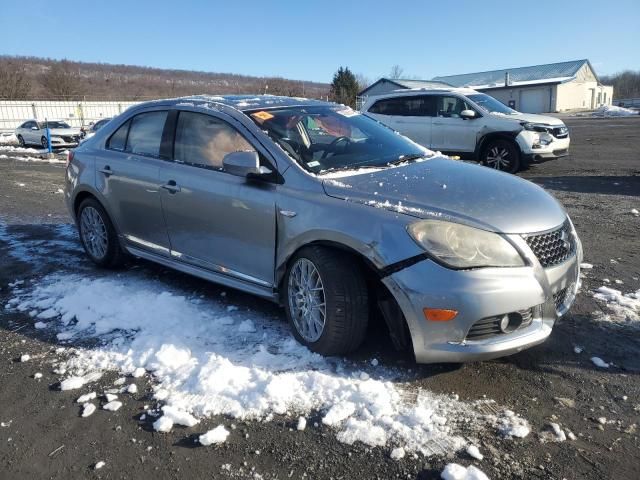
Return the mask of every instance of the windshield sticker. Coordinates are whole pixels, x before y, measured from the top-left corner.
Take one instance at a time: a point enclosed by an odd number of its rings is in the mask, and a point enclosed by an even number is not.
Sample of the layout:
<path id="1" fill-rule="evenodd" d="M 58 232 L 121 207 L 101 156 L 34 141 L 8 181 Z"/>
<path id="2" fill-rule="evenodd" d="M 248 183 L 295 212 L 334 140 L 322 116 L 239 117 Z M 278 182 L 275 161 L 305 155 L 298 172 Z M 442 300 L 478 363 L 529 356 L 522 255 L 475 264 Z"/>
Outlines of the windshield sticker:
<path id="1" fill-rule="evenodd" d="M 346 117 L 350 117 L 355 116 L 360 114 L 360 113 L 350 108 L 346 108 L 341 110 L 336 110 L 336 114 L 337 113 Z"/>
<path id="2" fill-rule="evenodd" d="M 310 161 L 312 162 L 307 162 L 307 166 L 310 167 L 316 167 L 320 165 L 321 164 L 317 161 Z"/>
<path id="3" fill-rule="evenodd" d="M 260 111 L 252 114 L 250 115 L 254 118 L 262 122 L 269 120 L 275 117 L 271 114 L 265 111 Z"/>

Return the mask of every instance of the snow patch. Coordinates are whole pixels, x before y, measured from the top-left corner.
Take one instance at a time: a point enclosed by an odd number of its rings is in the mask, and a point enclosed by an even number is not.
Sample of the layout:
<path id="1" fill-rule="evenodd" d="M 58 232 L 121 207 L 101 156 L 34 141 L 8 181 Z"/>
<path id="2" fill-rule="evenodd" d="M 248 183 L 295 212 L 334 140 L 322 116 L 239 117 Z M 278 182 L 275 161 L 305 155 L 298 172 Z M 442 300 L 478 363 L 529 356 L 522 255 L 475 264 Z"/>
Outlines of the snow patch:
<path id="1" fill-rule="evenodd" d="M 610 364 L 601 359 L 602 358 L 596 357 L 595 356 L 590 358 L 593 364 L 600 368 L 609 368 Z"/>
<path id="2" fill-rule="evenodd" d="M 121 408 L 123 404 L 119 401 L 115 400 L 109 402 L 102 407 L 104 410 L 113 411 L 115 412 Z"/>
<path id="3" fill-rule="evenodd" d="M 100 377 L 100 372 L 114 371 L 135 377 L 151 373 L 154 400 L 163 402 L 162 414 L 152 425 L 159 432 L 169 432 L 175 424 L 194 426 L 201 418 L 223 415 L 236 419 L 269 421 L 274 415 L 305 416 L 312 412 L 324 412 L 322 423 L 334 429 L 338 440 L 350 444 L 359 441 L 371 446 L 400 446 L 406 451 L 425 455 L 444 454 L 463 449 L 468 443 L 460 433 L 493 427 L 506 436 L 524 437 L 529 433 L 528 422 L 511 412 L 492 407 L 488 416 L 480 404 L 459 401 L 456 397 L 419 390 L 406 395 L 396 371 L 377 366 L 374 372 L 362 372 L 362 363 L 319 356 L 297 343 L 282 320 L 244 308 L 242 312 L 228 312 L 224 301 L 190 294 L 136 272 L 128 272 L 112 277 L 93 278 L 79 275 L 57 274 L 45 277 L 27 289 L 15 290 L 9 308 L 42 311 L 50 309 L 56 312 L 49 325 L 62 335 L 84 340 L 97 339 L 90 347 L 79 347 L 59 365 L 59 371 L 69 371 L 71 376 L 61 382 L 61 390 L 77 389 Z M 240 325 L 253 326 L 239 334 Z"/>
<path id="4" fill-rule="evenodd" d="M 204 446 L 208 446 L 214 444 L 220 444 L 225 442 L 230 433 L 223 425 L 219 425 L 219 426 L 209 431 L 204 434 L 200 435 L 198 439 L 200 444 Z"/>
<path id="5" fill-rule="evenodd" d="M 489 480 L 486 474 L 474 466 L 465 467 L 454 463 L 449 463 L 441 474 L 441 478 L 444 480 Z"/>

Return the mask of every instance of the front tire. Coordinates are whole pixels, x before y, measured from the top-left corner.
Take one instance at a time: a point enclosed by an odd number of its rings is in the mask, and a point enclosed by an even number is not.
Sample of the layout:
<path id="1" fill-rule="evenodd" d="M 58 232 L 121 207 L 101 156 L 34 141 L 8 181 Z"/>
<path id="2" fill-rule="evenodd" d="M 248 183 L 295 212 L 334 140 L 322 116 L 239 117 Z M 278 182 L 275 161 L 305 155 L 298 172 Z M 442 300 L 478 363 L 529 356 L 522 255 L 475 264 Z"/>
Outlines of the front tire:
<path id="1" fill-rule="evenodd" d="M 18 139 L 19 145 L 21 148 L 25 148 L 26 144 L 23 137 L 20 135 L 18 135 Z"/>
<path id="2" fill-rule="evenodd" d="M 41 144 L 42 148 L 48 150 L 49 146 L 48 142 L 46 137 L 43 136 L 41 139 Z"/>
<path id="3" fill-rule="evenodd" d="M 125 255 L 120 245 L 117 233 L 106 211 L 98 201 L 92 198 L 86 198 L 80 205 L 78 209 L 77 216 L 78 228 L 82 245 L 86 253 L 93 262 L 100 267 L 111 268 L 116 268 L 122 265 L 124 262 Z"/>
<path id="4" fill-rule="evenodd" d="M 357 349 L 363 341 L 367 327 L 369 315 L 368 289 L 359 265 L 348 255 L 343 252 L 318 246 L 304 247 L 291 261 L 284 280 L 285 302 L 285 311 L 294 335 L 297 340 L 314 352 L 329 356 L 334 355 L 344 355 Z"/>
<path id="5" fill-rule="evenodd" d="M 518 172 L 521 166 L 520 151 L 516 144 L 508 140 L 498 139 L 489 142 L 483 150 L 482 158 L 481 159 L 483 164 L 488 167 L 514 174 Z"/>

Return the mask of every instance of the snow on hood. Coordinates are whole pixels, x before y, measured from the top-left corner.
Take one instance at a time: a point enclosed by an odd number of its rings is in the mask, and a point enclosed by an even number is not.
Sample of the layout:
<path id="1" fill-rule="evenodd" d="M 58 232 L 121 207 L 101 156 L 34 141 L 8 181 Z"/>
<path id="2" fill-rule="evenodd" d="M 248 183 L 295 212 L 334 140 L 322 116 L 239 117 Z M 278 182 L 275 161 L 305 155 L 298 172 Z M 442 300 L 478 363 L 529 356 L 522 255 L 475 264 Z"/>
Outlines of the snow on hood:
<path id="1" fill-rule="evenodd" d="M 544 124 L 561 126 L 565 123 L 560 119 L 555 117 L 543 115 L 518 112 L 511 114 L 501 114 L 496 112 L 492 112 L 491 115 L 495 117 L 504 118 L 513 120 Z"/>
<path id="2" fill-rule="evenodd" d="M 566 214 L 562 206 L 549 194 L 540 187 L 519 177 L 472 164 L 437 157 L 426 161 L 413 163 L 399 168 L 389 168 L 369 173 L 342 176 L 339 180 L 325 179 L 323 183 L 326 195 L 422 218 L 434 218 L 451 219 L 480 228 L 507 233 L 527 233 L 543 231 L 559 226 L 566 220 Z"/>

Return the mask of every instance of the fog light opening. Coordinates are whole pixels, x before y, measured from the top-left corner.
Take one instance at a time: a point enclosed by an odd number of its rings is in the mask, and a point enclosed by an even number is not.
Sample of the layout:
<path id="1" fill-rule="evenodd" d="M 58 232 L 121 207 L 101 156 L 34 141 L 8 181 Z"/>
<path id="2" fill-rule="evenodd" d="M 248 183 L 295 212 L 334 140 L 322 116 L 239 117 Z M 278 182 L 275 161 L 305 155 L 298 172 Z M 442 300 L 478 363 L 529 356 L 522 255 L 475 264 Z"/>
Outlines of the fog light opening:
<path id="1" fill-rule="evenodd" d="M 517 312 L 515 312 L 504 315 L 500 321 L 500 330 L 504 333 L 508 333 L 512 332 L 516 330 L 521 326 L 523 322 L 523 318 L 521 314 Z"/>

